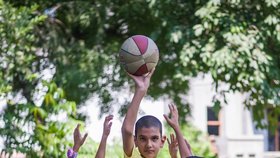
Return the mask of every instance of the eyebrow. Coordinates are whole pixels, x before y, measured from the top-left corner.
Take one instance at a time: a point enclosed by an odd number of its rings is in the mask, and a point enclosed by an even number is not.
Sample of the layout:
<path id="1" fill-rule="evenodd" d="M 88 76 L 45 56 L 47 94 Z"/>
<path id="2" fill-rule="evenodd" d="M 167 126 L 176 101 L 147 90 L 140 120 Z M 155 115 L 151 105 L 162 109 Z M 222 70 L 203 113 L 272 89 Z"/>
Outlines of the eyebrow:
<path id="1" fill-rule="evenodd" d="M 159 138 L 161 136 L 156 135 L 152 135 L 151 138 Z M 137 137 L 141 137 L 148 138 L 148 137 L 144 135 L 140 135 Z"/>
<path id="2" fill-rule="evenodd" d="M 137 137 L 145 137 L 146 139 L 146 136 L 144 135 L 140 135 Z"/>
<path id="3" fill-rule="evenodd" d="M 154 135 L 154 136 L 151 137 L 153 138 L 159 138 L 159 136 L 158 135 Z"/>

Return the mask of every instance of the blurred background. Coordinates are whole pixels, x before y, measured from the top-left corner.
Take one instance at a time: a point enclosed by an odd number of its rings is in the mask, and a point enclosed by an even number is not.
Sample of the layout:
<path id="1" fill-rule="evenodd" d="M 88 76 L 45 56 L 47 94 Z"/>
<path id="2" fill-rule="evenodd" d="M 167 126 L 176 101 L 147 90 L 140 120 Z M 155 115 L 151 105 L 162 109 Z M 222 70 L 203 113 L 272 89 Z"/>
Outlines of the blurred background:
<path id="1" fill-rule="evenodd" d="M 133 93 L 133 83 L 120 65 L 118 58 L 118 51 L 123 41 L 133 35 L 141 34 L 152 38 L 158 46 L 160 53 L 160 59 L 153 77 L 147 96 L 141 105 L 139 116 L 152 113 L 164 122 L 161 114 L 168 113 L 167 103 L 173 102 L 178 106 L 180 121 L 185 137 L 189 140 L 195 155 L 211 158 L 273 158 L 280 157 L 280 116 L 280 0 L 274 0 L 146 0 L 86 0 L 80 1 L 36 0 L 0 0 L 0 139 L 1 157 L 35 157 L 65 157 L 67 149 L 73 145 L 72 132 L 77 123 L 82 123 L 82 133 L 88 132 L 90 136 L 79 152 L 79 157 L 94 157 L 101 135 L 104 117 L 108 114 L 114 114 L 113 127 L 108 143 L 106 157 L 123 157 L 120 133 L 121 122 Z M 169 157 L 167 143 L 160 154 L 162 158 Z M 168 136 L 171 131 L 167 125 L 164 132 Z"/>

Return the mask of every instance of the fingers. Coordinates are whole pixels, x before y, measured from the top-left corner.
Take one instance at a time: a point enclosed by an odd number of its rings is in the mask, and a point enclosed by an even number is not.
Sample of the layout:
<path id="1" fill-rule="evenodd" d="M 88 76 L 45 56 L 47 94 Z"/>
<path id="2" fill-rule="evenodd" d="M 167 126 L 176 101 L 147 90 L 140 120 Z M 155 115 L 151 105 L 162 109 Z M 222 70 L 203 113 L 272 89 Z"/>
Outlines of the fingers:
<path id="1" fill-rule="evenodd" d="M 170 104 L 168 104 L 168 107 L 171 114 L 173 111 L 172 105 Z"/>
<path id="2" fill-rule="evenodd" d="M 171 145 L 169 144 L 174 143 L 174 134 L 170 134 L 170 141 L 167 137 L 168 144 Z"/>
<path id="3" fill-rule="evenodd" d="M 168 137 L 167 139 L 168 145 L 171 145 L 171 143 Z"/>
<path id="4" fill-rule="evenodd" d="M 168 106 L 171 114 L 171 118 L 174 114 L 178 113 L 178 111 L 176 105 L 172 103 L 171 102 Z M 168 118 L 168 117 L 167 116 L 167 118 Z"/>
<path id="5" fill-rule="evenodd" d="M 170 123 L 170 118 L 165 114 L 163 115 L 168 124 Z"/>
<path id="6" fill-rule="evenodd" d="M 177 106 L 176 108 L 175 104 L 171 103 L 168 105 L 170 112 L 170 117 L 167 117 L 169 116 L 165 114 L 163 115 L 168 124 L 173 128 L 177 128 L 179 126 L 178 119 L 179 118 L 178 113 Z"/>
<path id="7" fill-rule="evenodd" d="M 105 117 L 104 123 L 106 124 L 112 120 L 114 116 L 113 115 L 109 115 Z"/>
<path id="8" fill-rule="evenodd" d="M 167 138 L 168 146 L 175 149 L 178 147 L 178 143 L 176 138 L 174 134 L 172 132 L 170 135 L 170 138 Z"/>
<path id="9" fill-rule="evenodd" d="M 171 137 L 171 142 L 173 142 L 176 146 L 178 144 L 177 140 L 174 134 L 173 133 L 169 136 Z"/>
<path id="10" fill-rule="evenodd" d="M 154 67 L 151 71 L 143 75 L 143 77 L 147 78 L 151 78 L 151 77 L 154 73 L 155 72 L 155 68 Z M 127 75 L 134 79 L 135 78 L 139 76 L 136 76 L 127 72 L 126 73 Z"/>
<path id="11" fill-rule="evenodd" d="M 175 104 L 172 103 L 167 106 L 169 106 L 170 114 L 171 112 L 171 117 L 178 117 L 178 112 L 177 108 Z"/>
<path id="12" fill-rule="evenodd" d="M 79 131 L 80 125 L 81 124 L 77 124 L 76 128 L 74 130 L 74 137 L 77 136 L 81 135 L 80 134 L 80 129 Z"/>
<path id="13" fill-rule="evenodd" d="M 155 68 L 154 68 L 149 72 L 151 73 L 148 73 L 147 77 L 150 78 L 151 78 L 151 77 L 155 71 Z"/>
<path id="14" fill-rule="evenodd" d="M 81 124 L 77 124 L 77 125 L 74 131 L 77 132 L 75 131 L 79 131 L 80 125 Z"/>
<path id="15" fill-rule="evenodd" d="M 108 125 L 108 128 L 111 129 L 112 123 L 111 121 Z"/>
<path id="16" fill-rule="evenodd" d="M 81 143 L 82 145 L 84 143 L 88 135 L 88 133 L 86 133 L 83 137 Z"/>
<path id="17" fill-rule="evenodd" d="M 177 106 L 173 103 L 171 103 L 167 106 L 169 106 L 170 112 L 177 112 Z"/>
<path id="18" fill-rule="evenodd" d="M 176 140 L 174 134 L 170 134 L 171 142 L 174 142 Z"/>
<path id="19" fill-rule="evenodd" d="M 113 115 L 109 115 L 105 117 L 104 126 L 104 130 L 105 130 L 109 132 L 110 132 L 112 126 L 112 122 L 111 122 L 114 116 Z"/>
<path id="20" fill-rule="evenodd" d="M 126 71 L 126 73 L 129 77 L 134 78 L 134 75 L 133 75 Z"/>
<path id="21" fill-rule="evenodd" d="M 174 123 L 173 122 L 172 118 L 170 118 L 165 114 L 163 115 L 167 123 L 173 128 Z"/>
<path id="22" fill-rule="evenodd" d="M 109 115 L 105 117 L 105 120 L 112 120 L 114 116 L 113 115 Z"/>

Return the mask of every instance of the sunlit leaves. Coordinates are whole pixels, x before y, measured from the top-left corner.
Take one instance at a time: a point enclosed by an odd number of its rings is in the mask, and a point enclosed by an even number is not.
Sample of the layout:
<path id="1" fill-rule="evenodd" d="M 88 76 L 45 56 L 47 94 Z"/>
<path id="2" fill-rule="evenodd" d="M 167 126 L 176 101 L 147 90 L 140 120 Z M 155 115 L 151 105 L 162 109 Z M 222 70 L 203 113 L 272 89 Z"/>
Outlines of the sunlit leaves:
<path id="1" fill-rule="evenodd" d="M 195 68 L 199 71 L 211 74 L 216 84 L 221 81 L 230 84 L 228 91 L 234 91 L 245 92 L 249 94 L 248 99 L 244 104 L 254 109 L 254 118 L 258 123 L 258 127 L 263 127 L 261 120 L 264 116 L 265 109 L 279 106 L 279 90 L 280 84 L 274 84 L 272 80 L 279 80 L 280 76 L 279 71 L 279 44 L 280 42 L 278 36 L 279 32 L 277 28 L 279 21 L 279 7 L 276 9 L 269 9 L 278 5 L 277 1 L 266 1 L 266 6 L 260 6 L 260 2 L 242 1 L 210 1 L 206 4 L 197 10 L 195 14 L 201 20 L 191 28 L 195 36 L 191 41 L 186 43 L 181 54 L 181 61 L 183 66 Z M 272 118 L 268 120 L 273 124 Z M 254 9 L 260 10 L 257 13 Z"/>
<path id="2" fill-rule="evenodd" d="M 272 25 L 279 24 L 280 19 L 278 19 L 280 18 L 275 15 L 268 15 L 265 20 L 264 22 L 268 24 L 268 25 Z"/>
<path id="3" fill-rule="evenodd" d="M 44 66 L 47 62 L 43 56 L 40 56 L 38 42 L 40 38 L 37 33 L 38 29 L 46 20 L 46 16 L 39 13 L 38 10 L 39 6 L 35 5 L 28 7 L 23 6 L 16 8 L 8 4 L 1 1 L 0 22 L 1 49 L 0 58 L 1 62 L 0 67 L 0 83 L 1 101 L 4 101 L 4 106 L 0 116 L 3 121 L 1 125 L 0 134 L 3 138 L 5 147 L 4 152 L 12 153 L 15 150 L 19 152 L 24 153 L 31 157 L 38 157 L 44 155 L 48 157 L 61 157 L 64 150 L 68 143 L 64 137 L 69 131 L 69 127 L 65 127 L 65 122 L 70 115 L 74 116 L 76 112 L 76 104 L 65 99 L 65 94 L 63 90 L 54 83 L 46 81 L 43 70 L 48 69 Z M 65 120 L 61 121 L 62 114 L 66 114 Z M 42 96 L 43 98 L 37 97 Z"/>
<path id="4" fill-rule="evenodd" d="M 270 7 L 271 6 L 277 8 L 275 7 L 279 6 L 280 3 L 279 0 L 265 0 L 267 6 Z"/>
<path id="5" fill-rule="evenodd" d="M 253 109 L 255 119 L 259 121 L 264 117 L 264 109 L 278 107 L 280 102 L 279 45 L 280 34 L 279 15 L 279 2 L 275 0 L 258 1 L 242 0 L 176 1 L 166 0 L 130 1 L 77 1 L 65 2 L 37 0 L 37 2 L 5 0 L 13 5 L 8 5 L 0 0 L 0 35 L 1 39 L 0 69 L 0 87 L 1 97 L 7 97 L 9 105 L 4 119 L 6 124 L 14 123 L 13 119 L 26 119 L 32 130 L 41 134 L 36 138 L 30 139 L 28 149 L 39 142 L 42 146 L 41 150 L 50 157 L 55 157 L 62 152 L 53 148 L 67 130 L 63 124 L 55 123 L 57 118 L 71 115 L 76 117 L 76 104 L 79 106 L 94 93 L 100 100 L 101 114 L 112 111 L 112 104 L 120 104 L 117 96 L 112 95 L 129 86 L 129 82 L 124 70 L 119 65 L 117 53 L 122 42 L 131 35 L 142 34 L 149 36 L 157 43 L 160 51 L 160 60 L 153 76 L 148 95 L 154 98 L 167 97 L 171 99 L 177 104 L 182 117 L 190 112 L 190 108 L 184 97 L 188 89 L 188 79 L 200 73 L 207 73 L 212 75 L 218 95 L 225 97 L 225 93 L 233 91 L 244 92 L 247 96 L 245 104 Z M 21 130 L 15 126 L 5 126 L 5 134 L 18 129 L 6 142 L 10 143 L 18 132 L 22 134 Z M 227 101 L 217 97 L 212 100 L 218 107 Z M 219 83 L 225 83 L 229 86 L 223 91 L 219 91 Z M 45 133 L 47 141 L 55 137 L 54 132 L 61 133 L 51 142 L 43 142 Z M 47 10 L 59 7 L 53 12 L 47 15 Z M 22 147 L 17 149 L 26 152 Z M 258 127 L 266 127 L 260 123 Z M 19 96 L 23 98 L 15 100 Z M 120 111 L 125 112 L 123 107 Z M 122 102 L 127 103 L 129 99 Z M 23 104 L 29 106 L 18 106 Z"/>

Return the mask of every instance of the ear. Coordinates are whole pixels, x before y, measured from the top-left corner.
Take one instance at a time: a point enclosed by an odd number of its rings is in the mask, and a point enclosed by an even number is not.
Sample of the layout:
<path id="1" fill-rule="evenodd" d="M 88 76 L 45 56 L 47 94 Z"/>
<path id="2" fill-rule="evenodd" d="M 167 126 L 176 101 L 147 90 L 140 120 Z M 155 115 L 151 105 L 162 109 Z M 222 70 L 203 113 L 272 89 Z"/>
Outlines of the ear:
<path id="1" fill-rule="evenodd" d="M 138 147 L 137 141 L 137 137 L 135 135 L 134 137 L 134 141 L 135 147 Z"/>
<path id="2" fill-rule="evenodd" d="M 161 149 L 163 147 L 166 140 L 166 136 L 164 134 L 161 139 L 161 147 L 160 145 Z"/>

